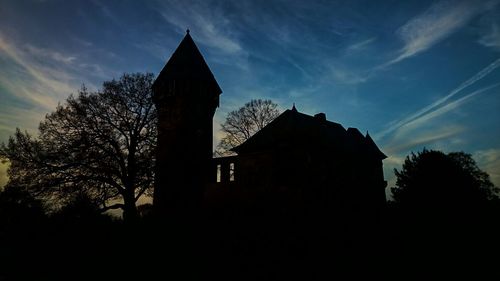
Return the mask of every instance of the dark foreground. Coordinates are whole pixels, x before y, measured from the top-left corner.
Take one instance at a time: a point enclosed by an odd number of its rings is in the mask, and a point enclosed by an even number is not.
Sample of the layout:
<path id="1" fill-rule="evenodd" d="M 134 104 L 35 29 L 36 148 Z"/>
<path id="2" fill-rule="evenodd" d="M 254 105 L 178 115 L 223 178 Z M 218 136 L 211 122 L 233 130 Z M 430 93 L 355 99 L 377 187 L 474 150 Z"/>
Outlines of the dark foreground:
<path id="1" fill-rule="evenodd" d="M 55 218 L 27 224 L 20 224 L 1 231 L 0 270 L 0 280 L 174 280 L 309 280 L 356 279 L 361 277 L 404 280 L 417 277 L 429 279 L 440 276 L 446 279 L 469 276 L 474 279 L 496 279 L 500 274 L 499 252 L 500 244 L 499 217 L 491 210 L 480 215 L 449 214 L 445 216 L 407 215 L 395 208 L 389 208 L 378 221 L 359 224 L 355 221 L 338 218 L 322 218 L 285 214 L 253 213 L 224 215 L 207 212 L 195 218 L 176 220 L 145 217 L 132 225 L 98 216 L 74 218 L 70 220 Z"/>

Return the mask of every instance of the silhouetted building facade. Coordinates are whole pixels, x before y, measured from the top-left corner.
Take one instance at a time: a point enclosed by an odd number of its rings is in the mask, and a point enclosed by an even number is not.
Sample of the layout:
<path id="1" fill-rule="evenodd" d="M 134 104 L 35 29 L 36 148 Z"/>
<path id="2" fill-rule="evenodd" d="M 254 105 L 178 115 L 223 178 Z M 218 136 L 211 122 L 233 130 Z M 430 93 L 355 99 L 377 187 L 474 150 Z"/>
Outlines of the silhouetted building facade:
<path id="1" fill-rule="evenodd" d="M 154 205 L 157 212 L 182 214 L 194 211 L 201 205 L 205 185 L 209 180 L 209 173 L 212 159 L 213 143 L 213 118 L 215 111 L 219 104 L 219 96 L 222 92 L 219 86 L 188 31 L 186 35 L 157 78 L 153 85 L 153 99 L 158 112 L 158 141 L 155 185 L 154 196 Z"/>
<path id="2" fill-rule="evenodd" d="M 368 134 L 364 136 L 355 128 L 345 129 L 342 125 L 327 120 L 324 113 L 311 116 L 298 112 L 295 107 L 284 112 L 273 121 L 242 144 L 232 150 L 238 155 L 212 159 L 212 125 L 214 112 L 218 105 L 221 90 L 188 32 L 154 83 L 154 101 L 159 112 L 157 165 L 154 201 L 156 209 L 165 212 L 188 212 L 202 206 L 212 209 L 240 208 L 270 210 L 306 214 L 311 213 L 365 215 L 382 209 L 386 203 L 382 161 L 385 157 Z"/>

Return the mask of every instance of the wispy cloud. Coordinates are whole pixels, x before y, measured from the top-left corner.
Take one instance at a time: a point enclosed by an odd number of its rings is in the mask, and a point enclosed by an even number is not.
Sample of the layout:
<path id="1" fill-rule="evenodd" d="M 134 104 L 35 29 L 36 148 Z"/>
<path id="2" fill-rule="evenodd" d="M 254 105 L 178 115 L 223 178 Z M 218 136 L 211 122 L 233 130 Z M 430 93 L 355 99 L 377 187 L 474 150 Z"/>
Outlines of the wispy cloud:
<path id="1" fill-rule="evenodd" d="M 382 138 L 400 128 L 419 118 L 422 120 L 429 117 L 421 117 L 425 114 L 431 116 L 436 113 L 430 112 L 438 107 L 443 105 L 456 95 L 460 93 L 465 89 L 470 86 L 482 79 L 492 72 L 496 70 L 500 65 L 500 59 L 497 59 L 486 67 L 461 84 L 456 88 L 452 90 L 449 94 L 415 112 L 404 118 L 398 121 L 393 122 L 388 128 L 377 134 L 376 138 Z M 477 91 L 468 95 L 470 97 L 465 97 L 460 99 L 462 102 L 469 98 L 490 88 L 496 86 L 496 84 Z M 455 107 L 458 103 L 455 102 Z"/>
<path id="2" fill-rule="evenodd" d="M 121 26 L 123 21 L 116 15 L 112 12 L 110 8 L 106 5 L 106 2 L 109 3 L 109 1 L 104 1 L 104 4 L 102 1 L 96 0 L 91 0 L 90 2 L 97 7 L 98 7 L 99 11 L 111 22 L 119 26 Z"/>
<path id="3" fill-rule="evenodd" d="M 304 87 L 300 88 L 295 88 L 291 89 L 288 93 L 288 97 L 293 100 L 294 99 L 298 99 L 303 97 L 307 97 L 312 95 L 320 89 L 320 86 L 319 86 L 315 84 L 313 85 L 308 85 Z"/>
<path id="4" fill-rule="evenodd" d="M 30 52 L 33 55 L 39 57 L 48 58 L 53 60 L 59 63 L 67 64 L 71 64 L 72 63 L 76 60 L 76 56 L 69 55 L 65 55 L 59 52 L 47 49 L 36 47 L 26 43 L 25 47 L 29 53 Z"/>
<path id="5" fill-rule="evenodd" d="M 376 37 L 373 37 L 368 39 L 349 45 L 346 49 L 349 51 L 358 51 L 362 50 L 366 48 L 376 40 Z"/>
<path id="6" fill-rule="evenodd" d="M 18 43 L 0 33 L 0 58 L 7 67 L 0 68 L 0 96 L 2 100 L 0 104 L 0 141 L 6 141 L 8 136 L 14 132 L 16 126 L 35 134 L 39 122 L 47 112 L 53 111 L 59 102 L 63 102 L 70 94 L 76 92 L 81 86 L 83 82 L 91 89 L 97 88 L 94 84 L 85 79 L 84 73 L 88 73 L 90 68 L 94 74 L 101 71 L 98 65 L 82 62 L 75 56 L 58 51 L 40 47 L 25 43 Z"/>
<path id="7" fill-rule="evenodd" d="M 455 137 L 459 134 L 464 132 L 467 128 L 460 124 L 456 124 L 448 122 L 444 125 L 434 120 L 443 115 L 458 108 L 474 97 L 489 90 L 499 86 L 500 82 L 475 91 L 457 100 L 450 102 L 445 105 L 427 113 L 398 128 L 392 136 L 391 139 L 383 144 L 382 151 L 399 159 L 408 154 L 410 150 L 416 149 L 418 150 L 424 147 L 447 150 L 450 146 L 460 144 L 461 140 Z M 394 169 L 391 165 L 389 169 Z"/>
<path id="8" fill-rule="evenodd" d="M 395 58 L 384 64 L 385 67 L 416 55 L 427 50 L 461 28 L 478 14 L 498 3 L 498 1 L 441 1 L 431 5 L 427 10 L 411 19 L 397 30 L 397 34 L 404 44 Z"/>
<path id="9" fill-rule="evenodd" d="M 407 130 L 400 132 L 393 140 L 390 144 L 384 146 L 384 150 L 387 154 L 392 155 L 406 154 L 411 149 L 417 147 L 423 146 L 427 146 L 438 141 L 446 139 L 459 133 L 464 131 L 466 129 L 462 126 L 458 125 L 449 126 L 436 128 L 432 130 L 427 130 L 423 132 L 418 132 Z"/>
<path id="10" fill-rule="evenodd" d="M 23 52 L 21 47 L 13 44 L 7 40 L 0 33 L 0 52 L 22 69 L 30 78 L 35 80 L 37 82 L 32 85 L 37 87 L 39 91 L 21 91 L 14 89 L 20 85 L 26 85 L 26 83 L 10 83 L 8 78 L 3 75 L 2 82 L 3 85 L 10 88 L 12 94 L 21 94 L 25 98 L 34 102 L 39 106 L 49 109 L 57 105 L 58 98 L 71 93 L 75 88 L 70 86 L 66 81 L 61 81 L 60 78 L 68 78 L 68 74 L 66 72 L 48 68 L 39 63 L 37 64 L 32 57 Z M 59 79 L 55 79 L 54 77 L 59 77 Z M 33 47 L 31 50 L 35 50 Z"/>
<path id="11" fill-rule="evenodd" d="M 333 80 L 337 83 L 351 85 L 355 85 L 359 84 L 364 83 L 368 80 L 369 76 L 370 75 L 363 75 L 353 70 L 348 69 L 344 69 L 337 67 L 332 67 L 332 76 Z"/>
<path id="12" fill-rule="evenodd" d="M 160 13 L 166 21 L 176 27 L 179 32 L 184 32 L 188 27 L 196 33 L 197 39 L 202 43 L 208 46 L 228 54 L 233 54 L 243 51 L 239 43 L 234 37 L 229 27 L 231 23 L 227 17 L 215 5 L 211 5 L 207 2 L 187 3 L 183 1 L 168 1 L 168 3 L 160 2 L 161 9 Z"/>
<path id="13" fill-rule="evenodd" d="M 57 50 L 39 47 L 29 43 L 19 43 L 0 32 L 0 59 L 4 65 L 0 70 L 0 142 L 5 142 L 14 131 L 17 126 L 33 134 L 37 134 L 37 126 L 47 112 L 53 111 L 59 102 L 63 102 L 70 94 L 78 90 L 84 82 L 91 89 L 97 87 L 86 79 L 87 75 L 104 75 L 104 70 L 97 64 L 80 59 L 77 55 L 70 54 Z M 0 164 L 0 187 L 6 184 L 6 165 Z"/>
<path id="14" fill-rule="evenodd" d="M 440 107 L 430 111 L 414 119 L 400 127 L 399 129 L 413 129 L 418 127 L 431 121 L 436 118 L 457 108 L 458 108 L 475 96 L 487 91 L 500 85 L 500 82 L 480 89 L 473 92 L 462 97 L 461 98 L 448 103 Z"/>
<path id="15" fill-rule="evenodd" d="M 500 50 L 500 26 L 496 23 L 492 23 L 490 27 L 489 31 L 480 38 L 479 43 L 487 47 L 493 48 L 499 50 Z"/>

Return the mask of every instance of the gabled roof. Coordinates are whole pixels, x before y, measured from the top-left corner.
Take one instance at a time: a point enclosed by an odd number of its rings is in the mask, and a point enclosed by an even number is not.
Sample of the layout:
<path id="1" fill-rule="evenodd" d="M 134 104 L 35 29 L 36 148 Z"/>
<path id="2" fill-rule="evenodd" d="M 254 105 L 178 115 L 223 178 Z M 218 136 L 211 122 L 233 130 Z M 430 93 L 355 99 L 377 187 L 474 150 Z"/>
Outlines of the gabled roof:
<path id="1" fill-rule="evenodd" d="M 378 148 L 369 135 L 365 138 L 356 128 L 350 128 L 347 130 L 340 124 L 326 120 L 324 113 L 312 116 L 298 112 L 295 107 L 290 110 L 287 110 L 266 126 L 255 134 L 242 144 L 231 150 L 239 154 L 278 148 L 282 146 L 287 145 L 317 149 L 332 147 L 340 150 L 355 151 L 361 153 L 367 153 L 381 159 L 387 158 Z"/>
<path id="2" fill-rule="evenodd" d="M 345 139 L 345 130 L 340 124 L 315 117 L 298 112 L 295 107 L 291 110 L 287 110 L 266 126 L 255 134 L 242 144 L 232 149 L 234 151 L 238 153 L 275 147 L 276 145 L 293 144 L 297 145 L 317 141 L 321 141 L 325 144 L 332 141 L 337 142 Z"/>
<path id="3" fill-rule="evenodd" d="M 203 81 L 211 85 L 217 94 L 223 93 L 203 57 L 189 33 L 187 29 L 187 33 L 156 79 L 153 85 L 153 89 L 160 88 L 165 84 L 173 80 L 196 81 Z"/>

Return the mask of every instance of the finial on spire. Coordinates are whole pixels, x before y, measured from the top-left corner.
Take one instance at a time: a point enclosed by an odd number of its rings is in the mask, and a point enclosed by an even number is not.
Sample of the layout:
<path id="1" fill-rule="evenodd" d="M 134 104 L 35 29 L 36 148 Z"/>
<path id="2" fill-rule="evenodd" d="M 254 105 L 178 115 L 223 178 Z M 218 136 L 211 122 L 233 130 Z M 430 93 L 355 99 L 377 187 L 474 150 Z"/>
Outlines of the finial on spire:
<path id="1" fill-rule="evenodd" d="M 190 32 L 189 28 L 187 28 L 186 33 L 189 34 Z"/>
<path id="2" fill-rule="evenodd" d="M 295 112 L 297 112 L 297 110 L 295 106 L 295 103 L 293 103 L 293 106 L 291 110 Z"/>

